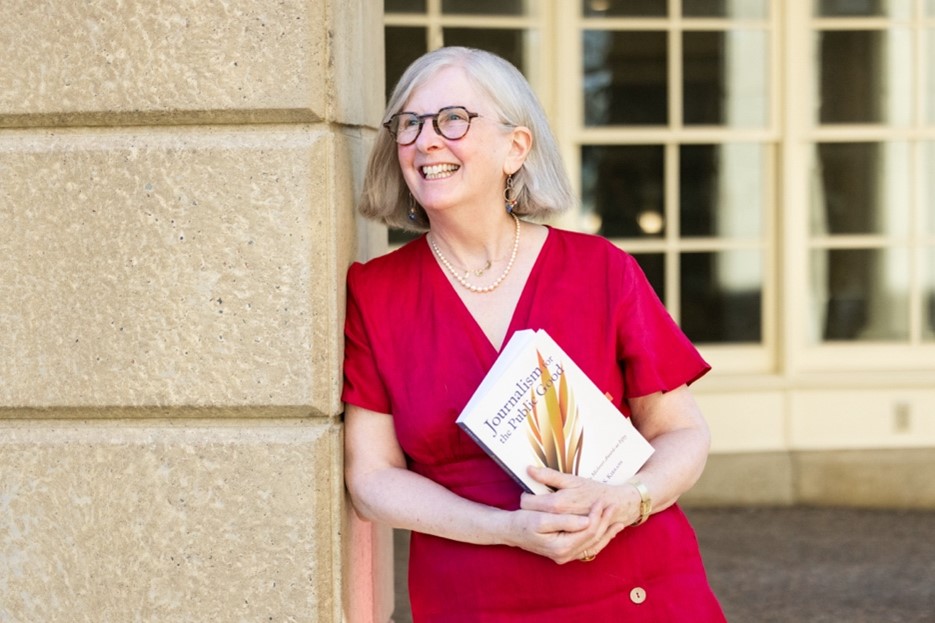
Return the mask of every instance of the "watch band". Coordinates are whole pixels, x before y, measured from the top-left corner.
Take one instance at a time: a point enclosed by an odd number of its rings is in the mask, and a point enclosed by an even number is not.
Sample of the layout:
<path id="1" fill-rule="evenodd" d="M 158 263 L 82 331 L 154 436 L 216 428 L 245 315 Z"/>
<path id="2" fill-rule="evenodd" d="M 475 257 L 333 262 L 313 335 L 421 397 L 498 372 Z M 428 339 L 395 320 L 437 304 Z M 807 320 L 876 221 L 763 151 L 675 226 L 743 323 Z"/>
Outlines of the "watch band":
<path id="1" fill-rule="evenodd" d="M 632 526 L 638 526 L 644 523 L 649 517 L 652 511 L 652 500 L 648 488 L 641 482 L 637 480 L 632 480 L 628 483 L 635 487 L 639 494 L 641 499 L 639 508 L 640 514 L 639 519 L 630 525 Z"/>

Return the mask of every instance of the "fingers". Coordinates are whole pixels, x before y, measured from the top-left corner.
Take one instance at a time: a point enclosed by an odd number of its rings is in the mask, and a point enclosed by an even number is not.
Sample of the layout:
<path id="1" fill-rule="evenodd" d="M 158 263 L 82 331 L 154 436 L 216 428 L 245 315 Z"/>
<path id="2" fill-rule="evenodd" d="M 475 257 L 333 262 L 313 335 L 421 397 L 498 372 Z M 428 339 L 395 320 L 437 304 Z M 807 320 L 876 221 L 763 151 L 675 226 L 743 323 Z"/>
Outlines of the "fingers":
<path id="1" fill-rule="evenodd" d="M 596 504 L 587 517 L 577 516 L 587 522 L 587 526 L 575 532 L 565 531 L 539 533 L 532 546 L 525 548 L 550 558 L 558 564 L 564 564 L 598 554 L 626 525 L 616 522 L 612 523 L 612 512 Z M 556 518 L 563 517 L 547 513 L 532 513 L 538 519 L 540 529 L 557 525 Z"/>
<path id="2" fill-rule="evenodd" d="M 560 564 L 574 560 L 584 543 L 590 543 L 596 540 L 601 519 L 600 513 L 595 512 L 588 515 L 542 513 L 533 511 L 519 510 L 513 514 L 513 536 L 510 540 L 511 544 L 551 559 Z"/>
<path id="3" fill-rule="evenodd" d="M 568 549 L 556 552 L 550 556 L 556 563 L 561 564 L 574 561 L 589 562 L 595 558 L 626 525 L 619 523 L 611 523 L 612 515 L 608 510 L 596 506 L 589 515 L 591 522 L 591 528 L 576 535 L 576 543 L 570 544 Z"/>
<path id="4" fill-rule="evenodd" d="M 573 513 L 583 515 L 588 514 L 595 503 L 600 502 L 608 493 L 607 486 L 588 479 L 584 479 L 577 476 L 566 474 L 547 468 L 530 468 L 530 475 L 547 485 L 556 489 L 554 493 L 536 495 L 530 494 L 524 494 L 521 498 L 521 508 L 528 510 L 557 513 Z"/>
<path id="5" fill-rule="evenodd" d="M 623 523 L 610 523 L 610 512 L 606 510 L 603 514 L 597 531 L 599 536 L 596 541 L 586 544 L 576 557 L 578 559 L 586 562 L 591 560 L 599 554 L 602 550 L 606 548 L 610 541 L 627 526 Z"/>
<path id="6" fill-rule="evenodd" d="M 532 466 L 527 467 L 528 474 L 536 480 L 554 489 L 564 489 L 578 484 L 582 479 L 575 475 L 564 473 L 554 469 L 544 467 Z"/>
<path id="7" fill-rule="evenodd" d="M 600 519 L 593 519 L 589 516 L 570 514 L 540 513 L 535 529 L 540 534 L 578 533 L 589 528 L 593 522 Z"/>
<path id="8" fill-rule="evenodd" d="M 617 519 L 615 499 L 610 489 L 605 485 L 547 469 L 536 469 L 537 476 L 542 474 L 542 481 L 559 485 L 559 491 L 543 495 L 523 494 L 519 512 L 531 534 L 527 533 L 528 540 L 518 543 L 520 547 L 550 558 L 560 565 L 599 553 L 626 526 Z M 567 488 L 560 488 L 563 482 Z"/>

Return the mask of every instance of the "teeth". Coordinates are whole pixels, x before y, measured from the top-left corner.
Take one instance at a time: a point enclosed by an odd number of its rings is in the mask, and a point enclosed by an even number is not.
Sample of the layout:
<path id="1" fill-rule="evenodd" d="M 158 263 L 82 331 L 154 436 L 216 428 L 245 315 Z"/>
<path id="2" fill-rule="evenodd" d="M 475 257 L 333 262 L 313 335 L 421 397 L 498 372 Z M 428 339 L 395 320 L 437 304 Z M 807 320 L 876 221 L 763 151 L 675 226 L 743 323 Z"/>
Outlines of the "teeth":
<path id="1" fill-rule="evenodd" d="M 437 164 L 422 167 L 422 173 L 426 179 L 436 179 L 444 177 L 460 168 L 456 165 L 452 164 Z"/>

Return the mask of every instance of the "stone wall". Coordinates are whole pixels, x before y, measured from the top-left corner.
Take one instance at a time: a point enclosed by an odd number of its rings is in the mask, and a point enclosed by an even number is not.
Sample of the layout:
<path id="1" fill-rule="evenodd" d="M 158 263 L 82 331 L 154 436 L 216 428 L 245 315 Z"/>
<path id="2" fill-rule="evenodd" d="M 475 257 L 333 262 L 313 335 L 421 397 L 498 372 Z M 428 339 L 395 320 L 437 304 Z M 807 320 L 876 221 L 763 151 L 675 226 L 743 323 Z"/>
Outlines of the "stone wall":
<path id="1" fill-rule="evenodd" d="M 364 160 L 383 102 L 382 20 L 379 5 L 368 1 L 254 0 L 249 2 L 8 0 L 0 5 L 0 389 L 0 621 L 387 621 L 392 604 L 387 555 L 390 538 L 349 514 L 342 479 L 340 373 L 345 269 L 358 252 L 352 208 Z"/>

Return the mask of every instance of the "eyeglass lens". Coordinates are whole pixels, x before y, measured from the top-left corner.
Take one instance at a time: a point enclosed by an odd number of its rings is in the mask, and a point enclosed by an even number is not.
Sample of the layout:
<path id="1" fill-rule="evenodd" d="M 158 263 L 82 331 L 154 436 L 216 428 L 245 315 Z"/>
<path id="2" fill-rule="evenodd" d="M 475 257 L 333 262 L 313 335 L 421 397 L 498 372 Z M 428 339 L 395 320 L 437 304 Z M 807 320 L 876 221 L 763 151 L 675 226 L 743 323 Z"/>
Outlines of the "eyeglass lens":
<path id="1" fill-rule="evenodd" d="M 388 129 L 395 137 L 398 144 L 405 145 L 413 143 L 418 136 L 425 121 L 431 118 L 436 132 L 443 137 L 450 140 L 456 140 L 461 138 L 467 133 L 473 115 L 462 107 L 449 107 L 441 109 L 438 113 L 422 115 L 406 112 L 397 114 L 392 117 L 387 125 Z"/>

